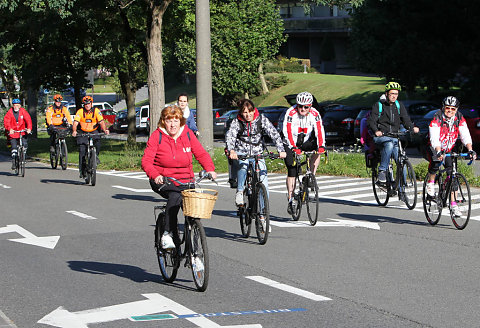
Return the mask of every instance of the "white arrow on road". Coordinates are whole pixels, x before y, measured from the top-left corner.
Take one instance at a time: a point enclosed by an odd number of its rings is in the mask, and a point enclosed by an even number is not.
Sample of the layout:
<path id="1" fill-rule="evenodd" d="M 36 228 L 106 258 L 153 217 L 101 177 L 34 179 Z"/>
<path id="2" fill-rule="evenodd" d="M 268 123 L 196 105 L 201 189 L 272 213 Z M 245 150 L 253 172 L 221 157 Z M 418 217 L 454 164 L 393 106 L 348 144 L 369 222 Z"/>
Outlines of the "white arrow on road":
<path id="1" fill-rule="evenodd" d="M 11 187 L 7 185 L 1 184 L 0 183 L 0 187 L 6 189 L 10 189 Z"/>
<path id="2" fill-rule="evenodd" d="M 377 223 L 353 220 L 333 219 L 328 218 L 327 220 L 333 220 L 331 221 L 318 221 L 314 227 L 361 227 L 371 229 L 380 230 L 380 226 Z M 270 224 L 276 226 L 284 228 L 301 227 L 307 227 L 305 226 L 311 227 L 309 221 L 289 221 L 285 222 L 277 221 L 270 220 Z"/>
<path id="3" fill-rule="evenodd" d="M 121 304 L 100 308 L 76 312 L 69 312 L 61 306 L 37 322 L 55 327 L 66 328 L 88 328 L 89 324 L 101 323 L 124 319 L 128 319 L 132 317 L 169 311 L 178 315 L 193 314 L 197 313 L 157 293 L 141 294 L 148 299 L 144 300 Z M 221 326 L 205 317 L 192 317 L 184 319 L 202 328 L 235 327 L 262 328 L 259 324 L 248 325 L 228 326 Z"/>
<path id="4" fill-rule="evenodd" d="M 15 232 L 23 236 L 23 238 L 13 239 L 8 239 L 11 241 L 42 247 L 48 248 L 50 249 L 54 249 L 60 237 L 61 236 L 54 236 L 38 237 L 33 234 L 25 229 L 18 225 L 9 225 L 0 228 L 0 234 L 5 233 L 10 233 Z"/>

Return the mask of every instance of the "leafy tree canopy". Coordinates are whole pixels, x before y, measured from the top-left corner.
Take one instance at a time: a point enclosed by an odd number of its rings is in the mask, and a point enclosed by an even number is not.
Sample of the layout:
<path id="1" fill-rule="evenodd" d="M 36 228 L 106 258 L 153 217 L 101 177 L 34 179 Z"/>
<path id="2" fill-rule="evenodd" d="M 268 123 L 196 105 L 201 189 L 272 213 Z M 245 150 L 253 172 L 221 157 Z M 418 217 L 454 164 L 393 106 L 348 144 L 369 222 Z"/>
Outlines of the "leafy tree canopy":
<path id="1" fill-rule="evenodd" d="M 256 88 L 259 82 L 258 68 L 260 64 L 273 57 L 278 51 L 285 39 L 282 35 L 283 31 L 283 24 L 274 0 L 254 0 L 246 1 L 214 0 L 210 2 L 211 20 L 212 68 L 213 87 L 218 93 L 227 97 L 250 92 Z M 174 53 L 178 61 L 188 74 L 195 74 L 195 0 L 177 0 L 172 6 L 171 15 L 167 13 L 169 27 L 176 26 L 179 30 L 169 36 L 174 39 Z"/>

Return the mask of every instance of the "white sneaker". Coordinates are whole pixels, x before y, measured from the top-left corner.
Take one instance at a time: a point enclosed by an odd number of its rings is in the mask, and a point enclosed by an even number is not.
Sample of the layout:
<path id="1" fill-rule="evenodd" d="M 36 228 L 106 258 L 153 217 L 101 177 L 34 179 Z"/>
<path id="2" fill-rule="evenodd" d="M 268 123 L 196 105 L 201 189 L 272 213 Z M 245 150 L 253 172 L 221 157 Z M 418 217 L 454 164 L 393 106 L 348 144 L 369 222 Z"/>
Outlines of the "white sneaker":
<path id="1" fill-rule="evenodd" d="M 435 195 L 435 184 L 433 183 L 427 183 L 426 188 L 427 194 L 432 197 L 436 196 Z"/>
<path id="2" fill-rule="evenodd" d="M 204 270 L 204 266 L 202 260 L 198 257 L 194 257 L 194 258 L 192 262 L 193 265 L 195 270 L 198 271 L 202 271 Z"/>
<path id="3" fill-rule="evenodd" d="M 172 237 L 167 231 L 165 231 L 161 239 L 161 245 L 163 249 L 174 249 L 175 247 Z"/>
<path id="4" fill-rule="evenodd" d="M 243 195 L 243 191 L 237 191 L 236 194 L 235 198 L 235 202 L 237 206 L 242 206 L 244 203 Z"/>
<path id="5" fill-rule="evenodd" d="M 455 217 L 461 217 L 462 215 L 462 213 L 459 207 L 457 206 L 459 205 L 453 205 L 451 209 Z"/>
<path id="6" fill-rule="evenodd" d="M 267 230 L 265 229 L 266 227 L 266 221 L 263 217 L 259 217 L 261 218 L 259 219 L 262 226 L 263 231 Z M 269 232 L 270 234 L 271 230 L 271 225 L 269 225 L 268 233 Z"/>

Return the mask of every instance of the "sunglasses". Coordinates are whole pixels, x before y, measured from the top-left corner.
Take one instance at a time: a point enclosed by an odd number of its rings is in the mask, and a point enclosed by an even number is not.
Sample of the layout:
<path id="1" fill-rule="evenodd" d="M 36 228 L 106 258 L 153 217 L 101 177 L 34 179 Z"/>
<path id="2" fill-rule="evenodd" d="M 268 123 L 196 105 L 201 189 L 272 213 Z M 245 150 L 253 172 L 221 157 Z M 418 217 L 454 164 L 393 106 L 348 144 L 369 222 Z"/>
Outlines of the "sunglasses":
<path id="1" fill-rule="evenodd" d="M 311 107 L 311 105 L 297 105 L 299 109 L 310 109 Z"/>
<path id="2" fill-rule="evenodd" d="M 458 110 L 457 109 L 456 107 L 449 106 L 445 106 L 445 110 L 454 111 Z"/>

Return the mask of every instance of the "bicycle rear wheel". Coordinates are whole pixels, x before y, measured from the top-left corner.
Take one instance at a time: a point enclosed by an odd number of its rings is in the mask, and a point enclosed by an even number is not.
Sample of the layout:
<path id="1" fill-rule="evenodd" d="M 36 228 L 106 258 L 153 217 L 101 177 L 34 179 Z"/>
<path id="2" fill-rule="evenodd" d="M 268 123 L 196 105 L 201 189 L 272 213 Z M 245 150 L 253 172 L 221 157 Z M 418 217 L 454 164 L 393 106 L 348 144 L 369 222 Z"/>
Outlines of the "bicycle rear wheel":
<path id="1" fill-rule="evenodd" d="M 208 285 L 209 273 L 209 259 L 208 250 L 205 232 L 203 226 L 200 221 L 200 219 L 192 219 L 192 225 L 191 230 L 189 234 L 189 261 L 190 261 L 193 279 L 198 291 L 205 291 Z"/>
<path id="2" fill-rule="evenodd" d="M 415 173 L 412 165 L 409 161 L 405 161 L 403 165 L 403 175 L 400 179 L 403 189 L 405 197 L 404 201 L 407 207 L 407 208 L 411 210 L 415 208 L 417 201 L 417 185 Z"/>
<path id="3" fill-rule="evenodd" d="M 261 245 L 263 245 L 267 242 L 269 233 L 270 226 L 269 209 L 269 203 L 267 191 L 263 183 L 259 182 L 257 185 L 257 189 L 256 193 L 257 197 L 257 203 L 256 205 L 257 213 L 253 214 L 256 216 L 255 223 L 257 237 Z"/>
<path id="4" fill-rule="evenodd" d="M 245 189 L 243 193 L 244 205 L 238 208 L 239 214 L 240 224 L 242 235 L 243 237 L 247 238 L 250 236 L 251 228 L 251 219 L 252 219 L 248 210 L 249 206 L 249 202 L 247 194 L 247 189 Z"/>
<path id="5" fill-rule="evenodd" d="M 427 194 L 426 187 L 429 178 L 429 174 L 427 173 L 424 180 L 423 187 L 422 197 L 423 203 L 424 213 L 427 220 L 431 225 L 436 225 L 439 221 L 441 214 L 443 206 L 442 205 L 441 195 L 442 177 L 441 175 L 436 175 L 435 183 L 437 184 L 437 191 L 434 197 L 432 197 Z"/>
<path id="6" fill-rule="evenodd" d="M 96 169 L 97 165 L 96 158 L 96 150 L 97 149 L 93 148 L 90 153 L 90 159 L 89 161 L 90 165 L 89 170 L 90 168 L 90 173 L 91 185 L 94 186 L 96 185 Z"/>
<path id="7" fill-rule="evenodd" d="M 55 146 L 55 153 L 50 152 L 50 161 L 52 169 L 56 169 L 58 164 L 58 156 L 59 150 L 58 143 L 56 143 Z"/>
<path id="8" fill-rule="evenodd" d="M 25 163 L 26 165 L 25 158 L 25 151 L 22 147 L 20 150 L 19 148 L 19 157 L 18 161 L 19 169 L 19 175 L 23 177 L 25 176 Z"/>
<path id="9" fill-rule="evenodd" d="M 179 255 L 178 257 L 179 249 L 165 250 L 161 249 L 161 238 L 163 234 L 163 221 L 165 217 L 165 213 L 161 212 L 158 216 L 156 223 L 155 232 L 155 246 L 156 252 L 161 274 L 164 280 L 170 283 L 174 281 L 177 275 L 178 270 L 179 266 Z"/>
<path id="10" fill-rule="evenodd" d="M 307 215 L 312 226 L 315 226 L 318 218 L 319 203 L 318 188 L 316 179 L 314 175 L 308 175 L 307 179 L 304 178 L 304 181 L 309 183 L 306 189 L 305 193 L 305 197 L 307 197 L 306 202 Z"/>
<path id="11" fill-rule="evenodd" d="M 449 202 L 455 201 L 460 210 L 462 214 L 461 216 L 455 216 L 452 209 L 450 204 L 450 214 L 452 221 L 456 228 L 460 230 L 464 229 L 467 225 L 469 221 L 471 212 L 471 197 L 469 185 L 464 175 L 460 173 L 457 173 L 455 178 L 452 181 L 450 190 L 449 195 Z"/>
<path id="12" fill-rule="evenodd" d="M 388 185 L 388 180 L 386 185 L 385 186 L 377 184 L 378 172 L 378 164 L 376 167 L 372 168 L 372 185 L 375 198 L 379 206 L 386 206 L 389 200 Z"/>
<path id="13" fill-rule="evenodd" d="M 62 170 L 66 170 L 68 163 L 68 152 L 66 143 L 64 139 L 60 141 L 60 164 L 62 168 Z"/>

